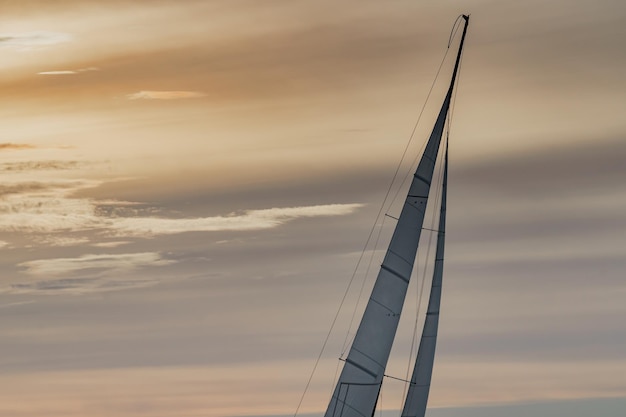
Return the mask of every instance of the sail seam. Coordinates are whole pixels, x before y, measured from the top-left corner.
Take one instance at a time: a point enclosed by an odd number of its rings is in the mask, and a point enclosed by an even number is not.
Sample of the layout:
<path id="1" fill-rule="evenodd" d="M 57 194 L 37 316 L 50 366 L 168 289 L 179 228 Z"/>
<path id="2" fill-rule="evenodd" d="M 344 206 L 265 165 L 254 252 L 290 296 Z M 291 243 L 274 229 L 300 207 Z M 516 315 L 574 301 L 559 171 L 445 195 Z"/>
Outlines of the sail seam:
<path id="1" fill-rule="evenodd" d="M 381 264 L 381 269 L 385 270 L 386 271 L 395 276 L 403 281 L 408 284 L 409 282 L 409 278 L 404 277 L 403 275 L 387 266 L 383 264 Z"/>
<path id="2" fill-rule="evenodd" d="M 388 253 L 390 253 L 397 257 L 399 259 L 403 261 L 412 268 L 413 267 L 413 263 L 409 261 L 402 256 L 398 253 L 391 249 L 388 249 Z"/>
<path id="3" fill-rule="evenodd" d="M 341 408 L 346 407 L 352 410 L 360 415 L 364 417 L 367 417 L 357 409 L 353 407 L 345 401 L 335 397 L 338 400 L 336 401 L 340 403 L 344 406 Z M 343 415 L 343 409 L 341 413 L 340 415 Z M 361 385 L 359 384 L 352 384 L 355 385 Z"/>
<path id="4" fill-rule="evenodd" d="M 416 178 L 420 180 L 429 186 L 431 185 L 431 181 L 424 177 L 416 173 L 414 174 L 414 178 Z"/>
<path id="5" fill-rule="evenodd" d="M 373 298 L 370 298 L 371 301 L 377 304 L 382 307 L 388 311 L 394 316 L 395 316 L 398 314 L 387 306 L 385 305 Z M 360 353 L 362 353 L 361 351 Z M 374 362 L 376 362 L 375 360 Z"/>
<path id="6" fill-rule="evenodd" d="M 366 373 L 374 378 L 378 377 L 377 376 L 377 374 L 375 373 L 363 366 L 348 358 L 346 358 L 345 361 L 346 362 L 352 365 L 358 369 Z"/>
<path id="7" fill-rule="evenodd" d="M 384 368 L 384 366 L 374 359 L 360 350 L 356 348 L 353 349 L 353 350 L 359 353 L 363 356 L 370 360 L 382 368 Z"/>

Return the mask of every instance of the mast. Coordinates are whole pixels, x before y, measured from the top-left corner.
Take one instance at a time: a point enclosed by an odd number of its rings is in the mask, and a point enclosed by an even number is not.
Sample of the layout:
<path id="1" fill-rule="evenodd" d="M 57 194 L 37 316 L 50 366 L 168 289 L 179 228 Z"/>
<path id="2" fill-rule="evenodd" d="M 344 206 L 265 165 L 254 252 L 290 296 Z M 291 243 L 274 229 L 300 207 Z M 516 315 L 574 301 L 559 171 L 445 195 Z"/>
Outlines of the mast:
<path id="1" fill-rule="evenodd" d="M 326 411 L 324 417 L 371 417 L 374 413 L 384 374 L 402 310 L 415 259 L 424 219 L 429 192 L 435 165 L 448 112 L 467 28 L 469 17 L 464 15 L 465 25 L 454 69 L 451 83 L 424 151 L 415 173 L 390 243 L 352 345 Z"/>
<path id="2" fill-rule="evenodd" d="M 445 246 L 446 207 L 447 195 L 448 167 L 448 144 L 446 140 L 446 147 L 442 188 L 442 194 L 434 269 L 427 311 L 417 356 L 407 395 L 401 417 L 424 417 L 426 411 L 434 362 L 442 289 L 444 252 Z M 465 23 L 459 50 L 455 64 L 454 74 L 450 85 L 449 94 L 453 89 L 469 21 L 469 16 L 463 15 Z"/>

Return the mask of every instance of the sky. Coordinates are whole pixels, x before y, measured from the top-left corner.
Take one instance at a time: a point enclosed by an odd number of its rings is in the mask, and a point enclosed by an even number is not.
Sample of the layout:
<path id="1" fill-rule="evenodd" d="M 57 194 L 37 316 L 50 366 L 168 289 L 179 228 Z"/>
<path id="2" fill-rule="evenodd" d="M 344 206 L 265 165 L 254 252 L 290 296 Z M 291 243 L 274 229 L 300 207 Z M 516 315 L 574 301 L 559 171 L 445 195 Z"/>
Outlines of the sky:
<path id="1" fill-rule="evenodd" d="M 616 0 L 445 1 L 371 0 L 157 0 L 4 1 L 0 21 L 0 174 L 0 415 L 10 417 L 228 417 L 293 415 L 361 253 L 365 256 L 298 413 L 307 417 L 321 415 L 327 405 L 344 339 L 350 337 L 352 312 L 362 310 L 358 289 L 368 292 L 393 225 L 391 218 L 375 218 L 424 103 L 425 107 L 400 173 L 403 178 L 426 139 L 447 86 L 458 35 L 447 53 L 451 25 L 460 13 L 472 13 L 450 127 L 450 166 L 446 260 L 440 331 L 428 413 L 431 417 L 488 416 L 622 417 L 626 408 L 626 216 L 626 49 L 626 4 Z M 419 295 L 429 267 L 421 254 L 387 373 L 405 378 Z M 388 379 L 382 393 L 381 416 L 399 415 L 403 383 Z M 371 229 L 381 236 L 376 245 L 364 246 Z M 400 196 L 383 209 L 397 217 Z M 392 187 L 392 195 L 403 192 L 401 180 Z"/>

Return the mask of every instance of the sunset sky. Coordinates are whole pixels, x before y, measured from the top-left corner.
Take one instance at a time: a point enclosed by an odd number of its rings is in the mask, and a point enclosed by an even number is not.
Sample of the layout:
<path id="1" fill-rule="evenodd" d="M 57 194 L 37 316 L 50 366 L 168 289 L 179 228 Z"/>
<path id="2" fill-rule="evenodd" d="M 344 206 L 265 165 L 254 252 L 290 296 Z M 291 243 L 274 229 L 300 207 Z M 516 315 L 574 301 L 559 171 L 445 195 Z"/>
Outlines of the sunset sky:
<path id="1" fill-rule="evenodd" d="M 0 33 L 0 415 L 8 417 L 194 417 L 293 416 L 321 348 L 422 106 L 427 103 L 401 172 L 403 178 L 427 138 L 450 77 L 458 35 L 445 55 L 452 24 L 460 13 L 472 13 L 451 124 L 447 248 L 439 342 L 430 399 L 430 417 L 554 416 L 559 417 L 623 417 L 626 409 L 626 85 L 626 4 L 623 0 L 435 1 L 384 0 L 22 0 L 1 2 Z M 367 294 L 376 271 L 365 277 L 363 264 L 299 411 L 308 417 L 320 415 L 327 405 L 339 357 L 362 281 Z M 405 378 L 416 302 L 409 299 L 387 374 Z M 403 384 L 389 379 L 381 401 L 385 417 L 398 416 Z M 375 271 L 393 223 L 386 218 L 378 245 L 365 251 Z M 442 70 L 427 102 L 428 93 L 445 54 Z M 400 197 L 385 211 L 397 217 Z M 421 284 L 419 275 L 408 292 L 415 295 Z"/>

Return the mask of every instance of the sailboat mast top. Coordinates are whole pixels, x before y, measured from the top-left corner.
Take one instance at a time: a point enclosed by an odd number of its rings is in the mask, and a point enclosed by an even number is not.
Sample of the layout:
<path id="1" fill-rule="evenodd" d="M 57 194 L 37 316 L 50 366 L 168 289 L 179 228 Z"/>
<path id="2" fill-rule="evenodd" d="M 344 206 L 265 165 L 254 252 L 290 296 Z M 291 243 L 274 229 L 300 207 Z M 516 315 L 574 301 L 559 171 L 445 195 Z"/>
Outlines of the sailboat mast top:
<path id="1" fill-rule="evenodd" d="M 456 59 L 452 77 L 448 93 L 451 96 L 457 76 L 458 69 L 460 62 L 463 47 L 469 23 L 470 15 L 461 15 L 465 21 L 464 28 L 463 30 L 459 48 Z"/>

